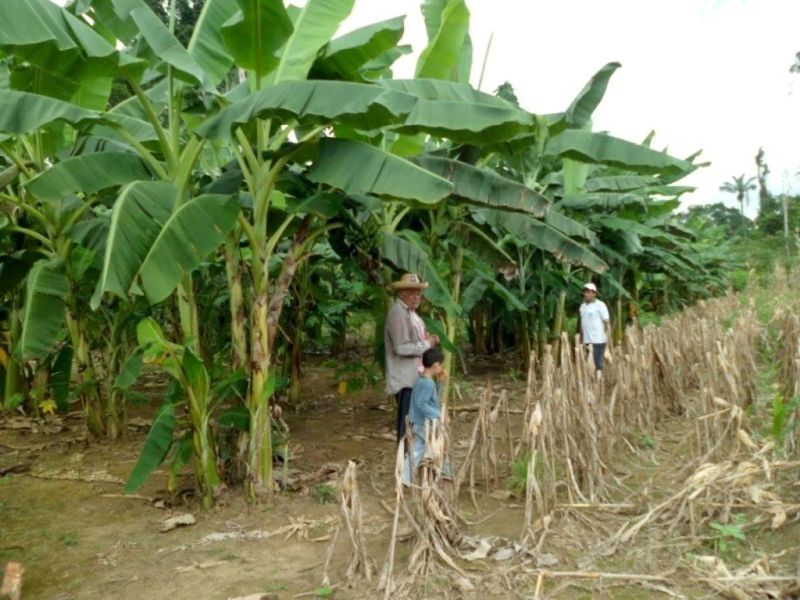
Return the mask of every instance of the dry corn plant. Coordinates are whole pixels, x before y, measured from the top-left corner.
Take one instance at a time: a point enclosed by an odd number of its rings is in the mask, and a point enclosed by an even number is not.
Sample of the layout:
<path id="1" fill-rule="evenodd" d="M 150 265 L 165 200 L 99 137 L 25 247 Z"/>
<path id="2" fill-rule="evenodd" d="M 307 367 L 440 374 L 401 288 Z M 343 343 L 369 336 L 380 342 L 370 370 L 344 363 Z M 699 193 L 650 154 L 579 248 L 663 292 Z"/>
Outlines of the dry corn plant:
<path id="1" fill-rule="evenodd" d="M 775 446 L 770 442 L 754 453 L 751 460 L 739 462 L 729 461 L 702 464 L 690 477 L 682 488 L 644 514 L 625 523 L 609 541 L 603 544 L 613 552 L 616 548 L 629 544 L 645 527 L 654 525 L 666 530 L 666 536 L 678 531 L 687 533 L 699 542 L 698 533 L 713 520 L 724 524 L 732 522 L 733 511 L 751 510 L 762 516 L 748 526 L 768 525 L 773 529 L 781 528 L 789 517 L 800 515 L 800 504 L 785 503 L 776 493 L 776 481 L 781 473 L 796 470 L 800 462 L 769 460 L 769 456 Z M 608 549 L 603 551 L 604 556 L 610 553 Z"/>
<path id="2" fill-rule="evenodd" d="M 747 443 L 753 444 L 743 421 L 744 410 L 756 395 L 757 353 L 763 334 L 752 303 L 742 311 L 740 301 L 733 297 L 704 302 L 663 321 L 661 327 L 628 328 L 624 344 L 613 348 L 600 382 L 595 378 L 591 361 L 580 345 L 571 346 L 566 336 L 562 337 L 558 358 L 547 350 L 536 370 L 530 365 L 526 395 L 524 428 L 514 455 L 531 454 L 527 486 L 525 532 L 538 519 L 550 514 L 564 491 L 569 504 L 607 502 L 615 485 L 606 474 L 620 443 L 637 453 L 630 439 L 654 432 L 658 423 L 669 417 L 685 417 L 696 424 L 690 427 L 694 460 L 689 463 L 690 468 L 731 453 L 732 448 L 752 452 Z M 735 321 L 727 323 L 724 316 L 742 312 Z"/>
<path id="3" fill-rule="evenodd" d="M 463 579 L 468 577 L 455 560 L 459 557 L 458 546 L 462 536 L 457 521 L 451 493 L 446 488 L 452 482 L 447 475 L 449 468 L 447 450 L 448 444 L 446 426 L 440 421 L 427 421 L 425 433 L 425 451 L 413 483 L 404 486 L 405 458 L 402 445 L 399 445 L 395 468 L 396 490 L 396 501 L 392 537 L 386 563 L 377 589 L 384 592 L 384 598 L 400 598 L 412 595 L 416 586 L 425 584 L 430 576 L 456 574 Z M 395 580 L 394 573 L 394 561 L 401 514 L 405 516 L 413 530 L 412 545 L 405 575 Z"/>
<path id="4" fill-rule="evenodd" d="M 495 441 L 495 430 L 502 414 L 505 424 L 505 434 L 510 461 L 514 453 L 511 431 L 507 390 L 502 390 L 496 403 L 492 408 L 492 386 L 488 381 L 479 404 L 476 419 L 470 439 L 467 452 L 455 479 L 455 493 L 457 497 L 463 482 L 469 477 L 469 489 L 473 504 L 477 509 L 476 486 L 476 477 L 478 468 L 483 479 L 484 491 L 491 491 L 498 483 L 498 453 Z"/>
<path id="5" fill-rule="evenodd" d="M 346 529 L 350 543 L 350 554 L 346 574 L 348 581 L 352 582 L 358 578 L 364 578 L 368 582 L 372 581 L 373 566 L 368 554 L 363 523 L 363 512 L 359 492 L 357 478 L 357 464 L 353 461 L 349 461 L 343 475 L 341 487 L 341 516 L 342 520 L 334 535 L 326 557 L 323 579 L 323 585 L 329 585 L 329 565 L 342 526 Z"/>
<path id="6" fill-rule="evenodd" d="M 773 419 L 773 433 L 776 443 L 782 445 L 789 454 L 796 455 L 800 450 L 796 432 L 800 426 L 800 380 L 800 317 L 797 313 L 797 306 L 784 306 L 777 311 L 773 321 L 778 330 L 774 350 L 778 362 L 780 395 L 775 401 Z"/>

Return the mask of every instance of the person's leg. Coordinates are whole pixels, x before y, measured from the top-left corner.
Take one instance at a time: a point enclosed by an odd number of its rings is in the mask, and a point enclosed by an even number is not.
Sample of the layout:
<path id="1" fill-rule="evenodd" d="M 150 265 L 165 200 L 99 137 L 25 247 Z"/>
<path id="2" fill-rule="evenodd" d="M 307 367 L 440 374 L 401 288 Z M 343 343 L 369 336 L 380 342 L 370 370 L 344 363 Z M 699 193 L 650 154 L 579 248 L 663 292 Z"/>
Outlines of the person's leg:
<path id="1" fill-rule="evenodd" d="M 410 408 L 411 392 L 411 388 L 402 388 L 396 395 L 398 407 L 397 422 L 397 439 L 398 443 L 404 439 L 406 431 L 406 421 Z"/>
<path id="2" fill-rule="evenodd" d="M 605 342 L 601 344 L 593 344 L 593 355 L 595 366 L 597 371 L 602 371 L 604 367 L 604 357 L 606 345 Z"/>

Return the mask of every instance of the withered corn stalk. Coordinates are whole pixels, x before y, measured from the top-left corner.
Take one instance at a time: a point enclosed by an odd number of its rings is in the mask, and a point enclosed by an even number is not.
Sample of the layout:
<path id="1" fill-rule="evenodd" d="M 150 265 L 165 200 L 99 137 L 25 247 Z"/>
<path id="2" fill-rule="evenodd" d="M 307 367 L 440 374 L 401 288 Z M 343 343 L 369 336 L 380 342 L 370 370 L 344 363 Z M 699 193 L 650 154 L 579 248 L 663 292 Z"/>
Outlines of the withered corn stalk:
<path id="1" fill-rule="evenodd" d="M 620 451 L 634 448 L 641 436 L 654 434 L 657 424 L 669 417 L 685 418 L 688 423 L 687 468 L 728 456 L 732 448 L 752 451 L 747 442 L 753 444 L 741 415 L 756 396 L 757 357 L 763 333 L 752 302 L 744 308 L 736 297 L 701 302 L 675 316 L 664 319 L 659 327 L 627 328 L 624 344 L 611 348 L 601 381 L 594 377 L 593 366 L 585 348 L 562 337 L 557 356 L 548 348 L 537 368 L 529 367 L 524 427 L 514 454 L 531 453 L 531 465 L 526 498 L 526 529 L 531 521 L 550 513 L 565 494 L 568 502 L 594 503 L 610 501 L 615 486 L 607 471 Z"/>
<path id="2" fill-rule="evenodd" d="M 485 490 L 490 490 L 498 483 L 498 457 L 495 442 L 494 429 L 502 412 L 505 416 L 507 427 L 506 429 L 510 453 L 511 449 L 510 426 L 508 416 L 508 405 L 507 390 L 502 390 L 496 404 L 492 408 L 492 384 L 488 382 L 482 395 L 467 452 L 455 479 L 455 495 L 457 495 L 465 479 L 469 476 L 469 489 L 473 504 L 477 507 L 476 490 L 476 471 L 480 468 Z"/>
<path id="3" fill-rule="evenodd" d="M 397 488 L 394 526 L 387 561 L 378 589 L 384 591 L 384 598 L 398 598 L 411 594 L 414 586 L 423 585 L 429 575 L 439 572 L 442 567 L 461 576 L 467 577 L 455 560 L 459 555 L 458 547 L 461 537 L 451 496 L 445 488 L 448 457 L 447 427 L 440 421 L 428 422 L 425 427 L 425 453 L 420 463 L 418 476 L 414 476 L 414 483 L 403 486 L 403 471 L 404 467 L 402 454 L 398 452 L 395 474 Z M 408 562 L 406 575 L 395 581 L 393 577 L 395 547 L 398 534 L 398 524 L 401 513 L 406 517 L 413 531 L 412 547 Z"/>

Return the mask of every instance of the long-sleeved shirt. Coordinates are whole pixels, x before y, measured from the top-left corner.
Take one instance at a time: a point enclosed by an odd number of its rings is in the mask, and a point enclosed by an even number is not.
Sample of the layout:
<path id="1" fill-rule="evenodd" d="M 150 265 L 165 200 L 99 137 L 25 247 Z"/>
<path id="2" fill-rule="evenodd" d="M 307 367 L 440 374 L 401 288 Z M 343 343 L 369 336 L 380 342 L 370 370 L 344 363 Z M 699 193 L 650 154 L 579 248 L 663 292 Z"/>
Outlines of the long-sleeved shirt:
<path id="1" fill-rule="evenodd" d="M 441 419 L 441 407 L 439 401 L 438 387 L 432 379 L 424 376 L 419 376 L 412 387 L 409 415 L 413 428 L 413 432 L 417 435 L 424 436 L 426 419 L 433 420 Z"/>
<path id="2" fill-rule="evenodd" d="M 415 319 L 420 319 L 411 309 L 398 299 L 390 310 L 387 316 L 384 335 L 386 363 L 386 386 L 388 394 L 395 394 L 404 388 L 412 388 L 417 377 L 421 355 L 430 347 L 430 343 L 424 339 L 424 328 L 420 327 Z"/>

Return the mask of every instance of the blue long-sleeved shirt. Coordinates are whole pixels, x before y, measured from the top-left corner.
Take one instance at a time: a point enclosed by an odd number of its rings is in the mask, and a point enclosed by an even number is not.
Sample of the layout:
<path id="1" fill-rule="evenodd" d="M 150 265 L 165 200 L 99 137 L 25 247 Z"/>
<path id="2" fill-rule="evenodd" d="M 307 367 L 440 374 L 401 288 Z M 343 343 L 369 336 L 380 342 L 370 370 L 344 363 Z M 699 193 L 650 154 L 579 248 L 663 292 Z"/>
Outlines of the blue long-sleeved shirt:
<path id="1" fill-rule="evenodd" d="M 424 436 L 425 419 L 435 420 L 441 418 L 441 409 L 438 394 L 438 388 L 435 382 L 430 378 L 423 376 L 419 376 L 413 384 L 410 404 L 409 417 L 412 423 L 414 433 Z"/>

